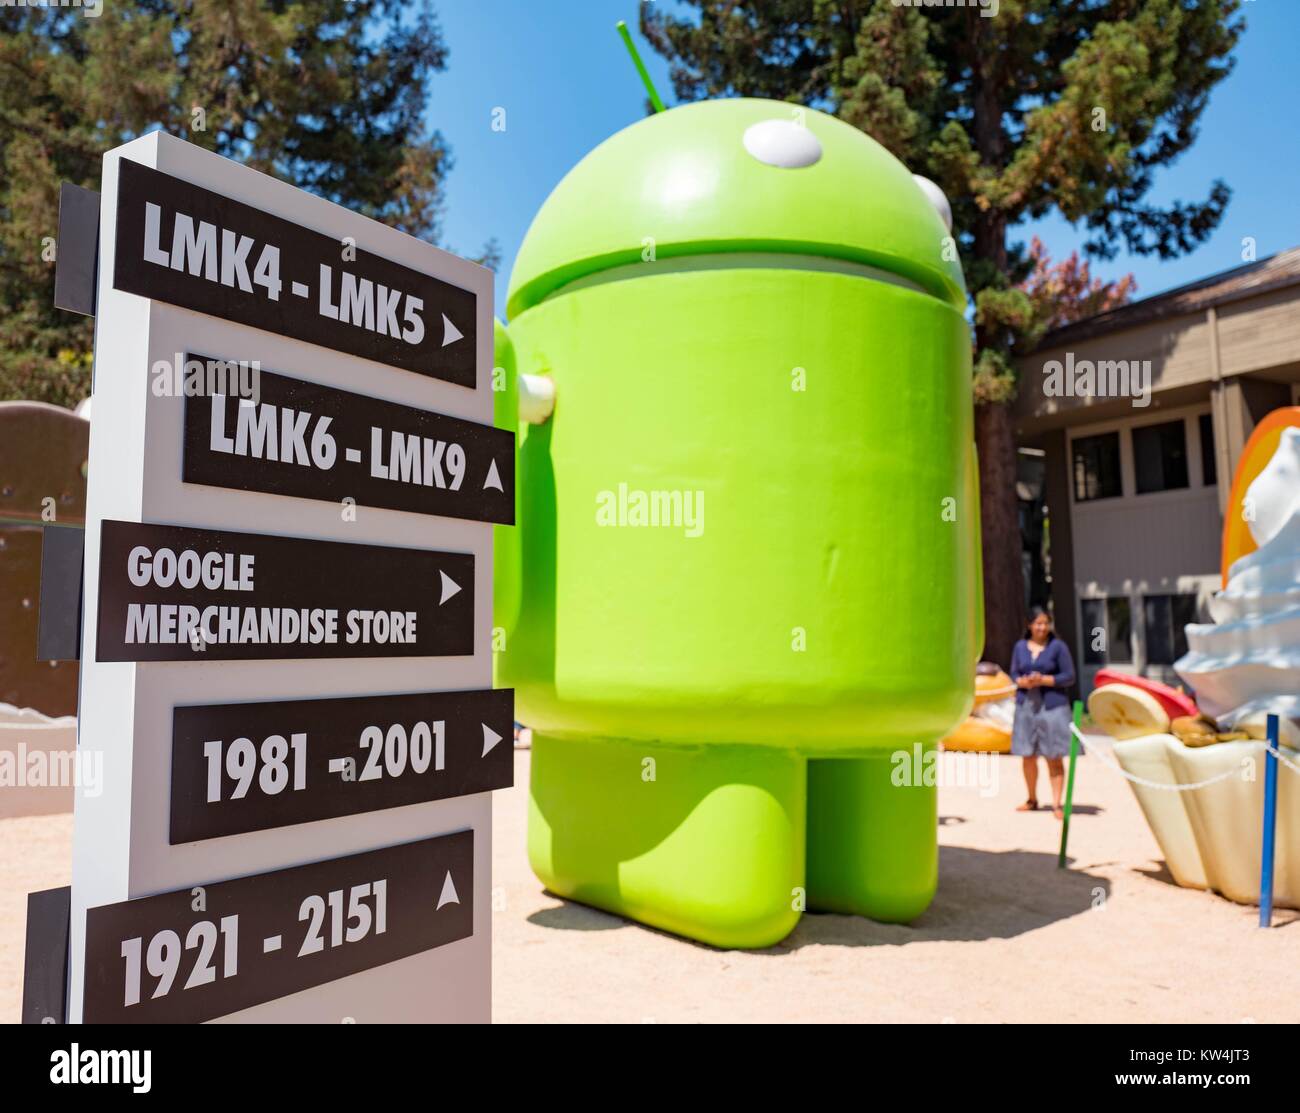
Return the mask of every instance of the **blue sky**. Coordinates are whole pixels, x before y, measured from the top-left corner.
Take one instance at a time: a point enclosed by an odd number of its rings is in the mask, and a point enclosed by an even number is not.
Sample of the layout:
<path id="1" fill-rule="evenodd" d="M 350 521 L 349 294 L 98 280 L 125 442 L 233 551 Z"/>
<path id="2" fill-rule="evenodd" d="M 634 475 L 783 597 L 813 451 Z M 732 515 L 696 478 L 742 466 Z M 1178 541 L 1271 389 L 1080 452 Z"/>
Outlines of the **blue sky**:
<path id="1" fill-rule="evenodd" d="M 600 141 L 644 115 L 645 94 L 614 28 L 621 17 L 636 31 L 636 0 L 434 0 L 450 55 L 448 71 L 434 77 L 429 122 L 445 135 L 456 163 L 447 181 L 444 245 L 474 255 L 491 236 L 499 240 L 503 260 L 497 283 L 497 312 L 502 315 L 509 270 L 533 215 L 564 174 Z M 1203 200 L 1213 179 L 1223 177 L 1234 191 L 1228 212 L 1214 236 L 1191 255 L 1170 261 L 1121 255 L 1111 262 L 1094 264 L 1094 272 L 1109 279 L 1133 271 L 1141 298 L 1241 264 L 1242 237 L 1254 237 L 1260 257 L 1300 244 L 1300 140 L 1293 110 L 1300 99 L 1300 1 L 1252 0 L 1244 6 L 1248 28 L 1236 52 L 1237 70 L 1214 91 L 1202 120 L 1200 140 L 1177 163 L 1159 173 L 1149 201 Z M 1086 238 L 1059 216 L 1018 228 L 1016 236 L 1039 234 L 1054 257 L 1066 256 Z M 670 108 L 674 102 L 665 62 L 635 35 L 652 77 Z M 505 131 L 492 130 L 493 110 L 505 108 Z"/>

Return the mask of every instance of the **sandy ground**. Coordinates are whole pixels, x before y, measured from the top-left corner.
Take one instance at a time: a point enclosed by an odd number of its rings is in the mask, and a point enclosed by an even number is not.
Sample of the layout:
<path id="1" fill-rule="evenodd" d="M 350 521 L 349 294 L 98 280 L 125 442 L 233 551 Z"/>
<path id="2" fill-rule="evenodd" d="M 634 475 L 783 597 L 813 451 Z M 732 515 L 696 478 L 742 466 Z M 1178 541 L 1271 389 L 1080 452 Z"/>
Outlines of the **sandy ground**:
<path id="1" fill-rule="evenodd" d="M 0 1022 L 12 1023 L 20 1020 L 27 897 L 28 892 L 68 885 L 71 877 L 72 820 L 70 813 L 34 817 L 0 819 Z"/>
<path id="2" fill-rule="evenodd" d="M 1019 759 L 995 758 L 997 794 L 984 799 L 977 788 L 940 787 L 940 887 L 932 907 L 912 926 L 881 925 L 855 917 L 807 914 L 782 945 L 759 952 L 722 952 L 552 897 L 541 889 L 522 852 L 526 819 L 527 753 L 517 754 L 516 788 L 496 794 L 496 885 L 505 889 L 505 908 L 494 916 L 494 1016 L 497 1021 L 677 1022 L 747 1021 L 988 1022 L 993 1021 L 1300 1022 L 1300 915 L 1282 910 L 1270 932 L 1257 929 L 1258 910 L 1174 885 L 1128 785 L 1096 758 L 1079 759 L 1070 842 L 1072 869 L 1057 870 L 1060 827 L 1049 811 L 1022 815 L 1013 808 L 1025 798 Z"/>
<path id="3" fill-rule="evenodd" d="M 500 1022 L 884 1021 L 965 1023 L 999 1021 L 1300 1022 L 1300 915 L 1282 909 L 1269 932 L 1256 928 L 1257 910 L 1173 885 L 1134 798 L 1116 773 L 1095 759 L 1080 759 L 1071 836 L 1072 869 L 1055 868 L 1060 826 L 1048 811 L 1024 815 L 1012 810 L 1025 794 L 1017 759 L 996 759 L 996 795 L 958 786 L 940 788 L 940 886 L 933 907 L 912 926 L 881 925 L 853 917 L 808 914 L 783 944 L 760 952 L 721 952 L 550 896 L 532 876 L 524 853 L 529 753 L 516 753 L 516 788 L 495 795 L 494 1017 Z M 16 1021 L 19 1011 L 26 892 L 68 883 L 71 817 L 0 820 L 0 1021 Z"/>

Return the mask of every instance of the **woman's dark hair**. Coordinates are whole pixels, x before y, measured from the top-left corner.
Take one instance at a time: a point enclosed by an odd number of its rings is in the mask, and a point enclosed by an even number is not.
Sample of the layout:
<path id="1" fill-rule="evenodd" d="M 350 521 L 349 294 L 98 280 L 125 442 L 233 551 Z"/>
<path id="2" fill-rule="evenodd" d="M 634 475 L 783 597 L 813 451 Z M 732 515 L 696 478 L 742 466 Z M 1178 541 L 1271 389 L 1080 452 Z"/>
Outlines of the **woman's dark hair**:
<path id="1" fill-rule="evenodd" d="M 1054 621 L 1050 612 L 1044 608 L 1035 606 L 1031 609 L 1025 624 L 1024 637 L 1026 641 L 1030 638 L 1032 625 L 1040 616 L 1045 617 L 1054 628 Z M 1053 629 L 1049 630 L 1048 643 L 1057 638 Z"/>

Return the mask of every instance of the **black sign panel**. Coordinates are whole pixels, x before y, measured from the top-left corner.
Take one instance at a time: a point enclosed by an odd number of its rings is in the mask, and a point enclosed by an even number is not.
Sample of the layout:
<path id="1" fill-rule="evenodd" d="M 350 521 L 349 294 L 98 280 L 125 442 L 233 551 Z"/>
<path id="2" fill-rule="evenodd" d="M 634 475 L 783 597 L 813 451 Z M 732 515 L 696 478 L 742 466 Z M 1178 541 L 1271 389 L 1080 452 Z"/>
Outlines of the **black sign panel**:
<path id="1" fill-rule="evenodd" d="M 201 911 L 193 888 L 87 909 L 83 1014 L 85 1023 L 198 1022 L 223 1016 L 474 935 L 473 830 L 203 886 Z"/>
<path id="2" fill-rule="evenodd" d="M 351 244 L 124 158 L 119 164 L 114 275 L 115 288 L 472 388 L 476 386 L 476 296 L 471 291 L 365 251 Z"/>
<path id="3" fill-rule="evenodd" d="M 464 691 L 178 707 L 174 708 L 170 840 L 174 844 L 461 796 L 510 786 L 513 782 L 513 690 Z"/>
<path id="4" fill-rule="evenodd" d="M 186 482 L 335 502 L 351 496 L 361 505 L 504 524 L 514 523 L 514 436 L 508 431 L 259 370 L 257 377 L 257 399 L 200 394 L 187 397 L 185 405 L 183 478 Z M 213 357 L 190 355 L 202 368 L 224 365 Z"/>
<path id="5" fill-rule="evenodd" d="M 465 554 L 107 520 L 102 523 L 96 660 L 103 661 L 192 661 L 305 658 L 456 656 L 474 653 L 473 608 L 474 556 Z"/>
<path id="6" fill-rule="evenodd" d="M 28 893 L 21 1022 L 25 1024 L 67 1023 L 67 992 L 69 960 L 70 911 L 71 887 L 53 889 Z"/>

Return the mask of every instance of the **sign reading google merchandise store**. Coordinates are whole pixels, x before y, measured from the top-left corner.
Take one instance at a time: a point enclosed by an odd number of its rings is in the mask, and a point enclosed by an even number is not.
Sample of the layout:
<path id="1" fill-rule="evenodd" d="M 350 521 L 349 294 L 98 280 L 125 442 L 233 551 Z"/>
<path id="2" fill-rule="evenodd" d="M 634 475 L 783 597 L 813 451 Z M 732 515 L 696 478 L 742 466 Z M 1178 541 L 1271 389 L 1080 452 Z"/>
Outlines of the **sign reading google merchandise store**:
<path id="1" fill-rule="evenodd" d="M 512 693 L 490 689 L 491 524 L 514 522 L 514 438 L 491 426 L 491 274 L 482 268 L 166 135 L 151 134 L 105 156 L 88 505 L 79 746 L 104 753 L 105 791 L 75 802 L 69 1019 L 91 1021 L 318 1020 L 488 1020 L 491 790 L 512 784 Z M 199 350 L 205 359 L 266 366 L 255 399 L 142 390 L 150 368 Z"/>

